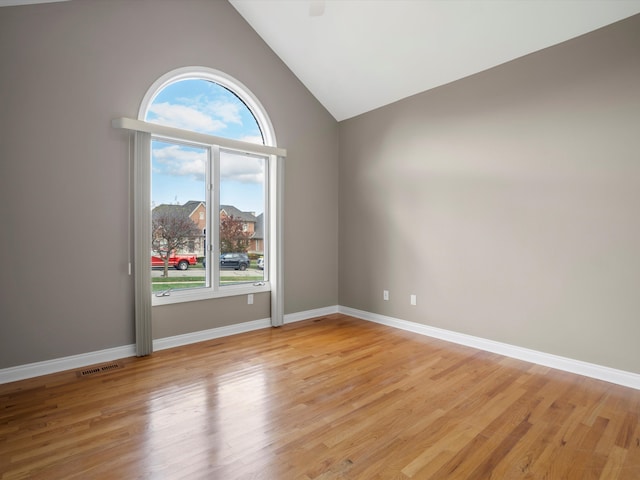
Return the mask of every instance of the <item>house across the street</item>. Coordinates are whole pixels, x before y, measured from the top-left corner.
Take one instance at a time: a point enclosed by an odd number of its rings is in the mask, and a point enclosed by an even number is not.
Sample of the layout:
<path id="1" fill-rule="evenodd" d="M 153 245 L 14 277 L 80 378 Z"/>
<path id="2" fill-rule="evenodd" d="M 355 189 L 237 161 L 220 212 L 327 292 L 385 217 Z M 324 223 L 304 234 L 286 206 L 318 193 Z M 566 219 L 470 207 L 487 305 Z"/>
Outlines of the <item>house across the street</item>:
<path id="1" fill-rule="evenodd" d="M 264 251 L 263 220 L 265 215 L 261 213 L 256 216 L 255 212 L 245 212 L 231 205 L 220 205 L 220 220 L 225 219 L 232 218 L 233 220 L 242 224 L 242 230 L 248 237 L 248 244 L 247 253 L 254 254 L 263 255 Z M 173 209 L 182 211 L 191 218 L 201 233 L 200 235 L 189 239 L 187 247 L 183 251 L 177 253 L 192 253 L 198 256 L 204 256 L 205 252 L 206 208 L 204 201 L 190 200 L 182 205 L 174 204 L 162 204 L 155 207 L 153 211 Z"/>

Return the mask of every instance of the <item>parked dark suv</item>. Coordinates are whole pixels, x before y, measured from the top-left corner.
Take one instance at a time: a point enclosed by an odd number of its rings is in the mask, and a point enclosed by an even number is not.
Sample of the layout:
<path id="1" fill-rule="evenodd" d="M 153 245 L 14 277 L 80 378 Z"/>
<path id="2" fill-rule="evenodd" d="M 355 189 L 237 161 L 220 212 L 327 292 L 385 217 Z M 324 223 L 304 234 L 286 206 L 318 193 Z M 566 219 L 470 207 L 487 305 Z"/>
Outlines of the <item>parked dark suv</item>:
<path id="1" fill-rule="evenodd" d="M 250 261 L 248 255 L 244 253 L 225 253 L 220 255 L 220 268 L 222 269 L 226 268 L 226 269 L 245 270 L 249 267 Z"/>

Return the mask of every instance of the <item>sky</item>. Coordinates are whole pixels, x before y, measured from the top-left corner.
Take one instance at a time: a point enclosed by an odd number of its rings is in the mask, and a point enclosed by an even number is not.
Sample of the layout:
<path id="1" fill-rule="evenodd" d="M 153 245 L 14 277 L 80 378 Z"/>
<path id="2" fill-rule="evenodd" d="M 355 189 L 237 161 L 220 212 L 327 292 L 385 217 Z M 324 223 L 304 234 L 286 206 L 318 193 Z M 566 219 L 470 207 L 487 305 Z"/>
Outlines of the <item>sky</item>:
<path id="1" fill-rule="evenodd" d="M 195 79 L 178 81 L 167 86 L 155 97 L 148 110 L 146 117 L 147 121 L 193 131 L 260 144 L 264 144 L 259 127 L 251 112 L 240 99 L 224 87 L 208 80 Z M 163 204 L 183 204 L 191 200 L 204 201 L 208 150 L 202 147 L 152 141 L 152 206 Z M 242 211 L 249 211 L 258 214 L 264 212 L 264 185 L 266 165 L 264 158 L 221 151 L 220 168 L 221 174 L 220 203 L 234 206 Z"/>

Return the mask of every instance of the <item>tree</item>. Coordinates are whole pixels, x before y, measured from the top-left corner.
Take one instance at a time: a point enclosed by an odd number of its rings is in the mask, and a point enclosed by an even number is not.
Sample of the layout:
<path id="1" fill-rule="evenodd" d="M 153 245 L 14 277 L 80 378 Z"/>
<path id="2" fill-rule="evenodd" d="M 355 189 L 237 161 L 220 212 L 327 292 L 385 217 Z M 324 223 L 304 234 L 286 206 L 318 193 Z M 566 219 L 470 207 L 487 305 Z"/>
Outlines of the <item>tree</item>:
<path id="1" fill-rule="evenodd" d="M 252 234 L 244 229 L 244 221 L 236 219 L 233 215 L 223 215 L 220 219 L 220 253 L 227 253 L 233 252 L 242 253 L 247 253 L 249 242 Z"/>
<path id="2" fill-rule="evenodd" d="M 164 271 L 163 276 L 168 278 L 168 267 L 169 259 L 172 253 L 176 253 L 180 250 L 186 247 L 190 239 L 201 234 L 200 230 L 189 216 L 188 212 L 179 206 L 173 205 L 160 205 L 153 210 L 152 215 L 152 250 L 164 261 Z"/>

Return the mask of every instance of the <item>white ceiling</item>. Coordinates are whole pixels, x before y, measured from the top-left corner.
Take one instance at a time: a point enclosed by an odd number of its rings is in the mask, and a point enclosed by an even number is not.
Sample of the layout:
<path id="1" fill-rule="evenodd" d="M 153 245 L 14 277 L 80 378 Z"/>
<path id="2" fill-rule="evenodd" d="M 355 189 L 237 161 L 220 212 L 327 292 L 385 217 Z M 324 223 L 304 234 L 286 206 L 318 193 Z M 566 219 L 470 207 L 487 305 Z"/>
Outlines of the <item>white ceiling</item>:
<path id="1" fill-rule="evenodd" d="M 234 7 L 337 120 L 344 120 L 406 97 L 456 80 L 583 34 L 640 12 L 640 0 L 323 0 L 229 0 Z"/>
<path id="2" fill-rule="evenodd" d="M 567 40 L 628 17 L 640 13 L 640 0 L 228 0 L 235 8 L 313 94 L 338 121 L 350 118 L 401 99 L 459 79 Z M 0 7 L 6 6 L 54 2 L 67 0 L 0 0 Z"/>

